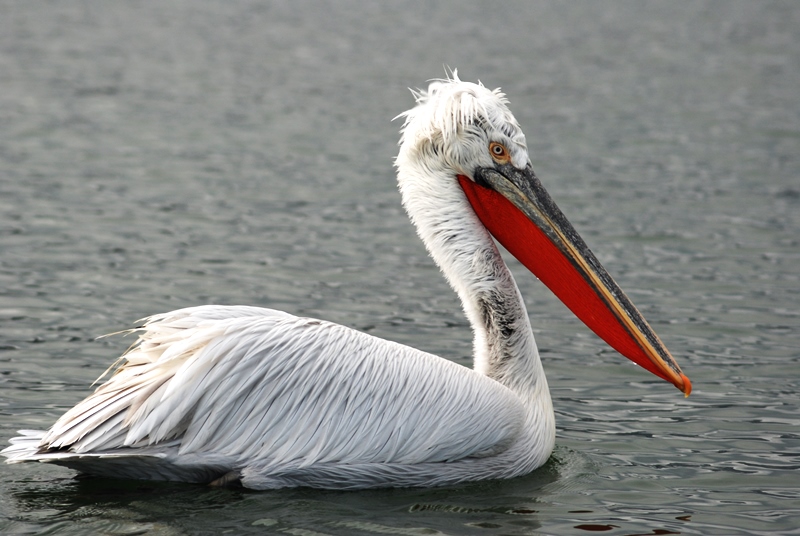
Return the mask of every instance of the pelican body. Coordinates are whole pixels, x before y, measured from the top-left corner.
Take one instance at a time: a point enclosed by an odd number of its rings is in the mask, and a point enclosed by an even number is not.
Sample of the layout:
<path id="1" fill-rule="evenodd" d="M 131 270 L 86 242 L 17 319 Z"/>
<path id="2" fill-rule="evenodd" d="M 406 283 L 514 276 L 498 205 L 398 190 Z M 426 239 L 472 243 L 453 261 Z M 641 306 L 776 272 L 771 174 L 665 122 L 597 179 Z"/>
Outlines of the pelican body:
<path id="1" fill-rule="evenodd" d="M 431 354 L 324 321 L 256 307 L 199 306 L 152 316 L 138 329 L 139 341 L 112 366 L 114 372 L 96 391 L 67 412 L 47 431 L 22 431 L 3 452 L 9 463 L 35 461 L 55 463 L 94 475 L 123 478 L 169 480 L 264 489 L 301 486 L 335 489 L 453 485 L 461 482 L 515 477 L 532 471 L 546 462 L 555 443 L 555 419 L 549 390 L 522 296 L 496 245 L 494 238 L 551 289 L 581 320 L 620 353 L 688 394 L 692 386 L 646 321 L 596 259 L 533 174 L 524 136 L 501 91 L 462 81 L 455 75 L 415 94 L 417 105 L 405 114 L 396 169 L 403 203 L 428 251 L 459 296 L 474 335 L 474 366 L 472 370 Z"/>

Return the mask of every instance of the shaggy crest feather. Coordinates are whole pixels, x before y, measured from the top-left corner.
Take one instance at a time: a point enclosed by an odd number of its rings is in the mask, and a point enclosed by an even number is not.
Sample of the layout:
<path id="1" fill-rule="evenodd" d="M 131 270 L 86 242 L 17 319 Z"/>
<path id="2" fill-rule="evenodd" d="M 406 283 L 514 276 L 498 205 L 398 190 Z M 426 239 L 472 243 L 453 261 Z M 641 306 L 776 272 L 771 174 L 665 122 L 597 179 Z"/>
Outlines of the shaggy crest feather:
<path id="1" fill-rule="evenodd" d="M 411 90 L 418 105 L 396 117 L 405 119 L 401 132 L 400 145 L 417 144 L 417 140 L 409 140 L 408 136 L 427 139 L 432 142 L 436 141 L 444 145 L 451 144 L 453 140 L 465 135 L 474 134 L 477 129 L 502 131 L 518 145 L 525 147 L 525 137 L 519 125 L 507 107 L 509 101 L 499 88 L 490 90 L 481 83 L 462 82 L 454 70 L 452 78 L 432 80 L 427 90 Z"/>

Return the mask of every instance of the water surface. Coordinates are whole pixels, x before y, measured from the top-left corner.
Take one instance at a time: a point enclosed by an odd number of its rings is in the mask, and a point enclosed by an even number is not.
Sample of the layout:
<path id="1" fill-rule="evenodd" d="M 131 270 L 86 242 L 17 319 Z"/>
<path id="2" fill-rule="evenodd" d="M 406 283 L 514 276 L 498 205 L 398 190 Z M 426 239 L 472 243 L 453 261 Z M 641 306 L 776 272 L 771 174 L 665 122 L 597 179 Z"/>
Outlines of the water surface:
<path id="1" fill-rule="evenodd" d="M 204 303 L 260 305 L 331 320 L 470 364 L 470 334 L 457 300 L 428 257 L 400 207 L 392 166 L 400 125 L 390 119 L 413 104 L 407 87 L 418 87 L 455 66 L 463 78 L 503 87 L 527 136 L 534 168 L 562 209 L 665 341 L 695 385 L 691 398 L 628 363 L 589 332 L 531 276 L 511 262 L 528 305 L 556 406 L 558 445 L 548 465 L 525 478 L 442 489 L 363 492 L 213 490 L 180 484 L 77 479 L 71 470 L 41 465 L 0 466 L 0 532 L 64 534 L 513 534 L 796 534 L 800 521 L 799 360 L 800 356 L 800 8 L 793 2 L 550 3 L 546 2 L 330 3 L 294 2 L 46 3 L 4 3 L 0 15 L 0 439 L 20 428 L 45 428 L 78 399 L 132 339 L 96 337 L 124 329 L 148 314 Z"/>

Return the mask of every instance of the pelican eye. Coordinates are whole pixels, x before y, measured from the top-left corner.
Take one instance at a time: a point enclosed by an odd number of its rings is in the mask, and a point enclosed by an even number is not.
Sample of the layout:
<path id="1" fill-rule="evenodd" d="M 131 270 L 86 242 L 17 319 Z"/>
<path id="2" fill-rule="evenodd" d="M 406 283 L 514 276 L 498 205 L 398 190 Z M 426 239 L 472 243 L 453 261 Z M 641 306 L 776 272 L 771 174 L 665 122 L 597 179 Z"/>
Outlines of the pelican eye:
<path id="1" fill-rule="evenodd" d="M 496 142 L 491 142 L 489 145 L 489 150 L 492 157 L 498 164 L 507 164 L 510 160 L 510 155 L 508 150 L 503 144 Z"/>

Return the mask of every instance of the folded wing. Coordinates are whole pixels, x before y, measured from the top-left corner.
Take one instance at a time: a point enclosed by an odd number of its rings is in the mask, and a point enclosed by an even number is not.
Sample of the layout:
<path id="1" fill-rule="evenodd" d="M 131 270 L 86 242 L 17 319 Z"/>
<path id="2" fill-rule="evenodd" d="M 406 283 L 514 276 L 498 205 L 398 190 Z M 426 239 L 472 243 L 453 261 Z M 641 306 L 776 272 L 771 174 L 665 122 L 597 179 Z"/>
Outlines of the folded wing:
<path id="1" fill-rule="evenodd" d="M 176 311 L 150 318 L 142 329 L 140 338 L 108 381 L 56 422 L 40 441 L 37 453 L 43 457 L 55 451 L 79 454 L 124 452 L 128 456 L 164 447 L 172 458 L 227 460 L 231 471 L 253 464 L 268 468 L 365 463 L 418 464 L 492 455 L 504 451 L 520 433 L 525 411 L 518 397 L 500 384 L 469 369 L 418 350 L 367 335 L 339 325 L 260 308 L 204 306 Z"/>

